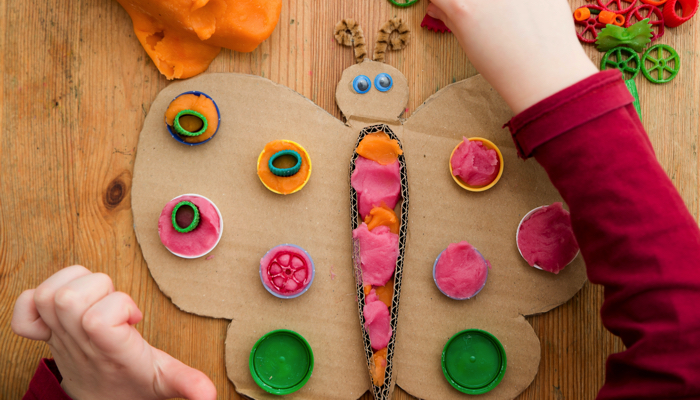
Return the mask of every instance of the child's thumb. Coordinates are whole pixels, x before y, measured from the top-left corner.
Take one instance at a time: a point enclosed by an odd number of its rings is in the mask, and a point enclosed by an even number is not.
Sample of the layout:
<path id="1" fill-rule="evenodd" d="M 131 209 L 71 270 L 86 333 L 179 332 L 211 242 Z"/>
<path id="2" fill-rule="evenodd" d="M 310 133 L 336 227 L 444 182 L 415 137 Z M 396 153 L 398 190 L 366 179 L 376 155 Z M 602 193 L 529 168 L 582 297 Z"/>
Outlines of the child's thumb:
<path id="1" fill-rule="evenodd" d="M 153 350 L 156 354 L 156 381 L 154 385 L 157 395 L 164 399 L 179 397 L 191 400 L 216 400 L 217 396 L 217 392 L 215 387 L 211 380 L 202 372 L 188 366 L 164 352 L 154 348 Z"/>
<path id="2" fill-rule="evenodd" d="M 450 21 L 449 20 L 446 13 L 436 5 L 435 4 L 431 2 L 428 6 L 426 13 L 431 17 L 442 21 L 447 25 L 448 25 Z"/>

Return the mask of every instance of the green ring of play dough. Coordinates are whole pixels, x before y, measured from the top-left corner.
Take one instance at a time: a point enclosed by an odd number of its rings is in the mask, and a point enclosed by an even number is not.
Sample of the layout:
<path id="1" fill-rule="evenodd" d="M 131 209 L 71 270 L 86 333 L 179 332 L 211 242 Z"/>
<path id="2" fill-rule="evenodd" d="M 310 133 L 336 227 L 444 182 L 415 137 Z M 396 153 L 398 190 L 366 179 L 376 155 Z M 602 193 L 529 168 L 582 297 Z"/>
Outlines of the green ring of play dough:
<path id="1" fill-rule="evenodd" d="M 173 126 L 176 132 L 181 135 L 185 136 L 194 137 L 202 135 L 207 129 L 208 125 L 207 118 L 199 112 L 192 110 L 187 109 L 181 111 L 176 115 Z M 199 131 L 195 132 L 191 132 L 184 129 L 180 124 L 179 119 L 184 115 L 190 115 L 194 116 L 198 118 L 203 122 L 203 126 Z"/>
<path id="2" fill-rule="evenodd" d="M 192 231 L 198 226 L 200 219 L 200 214 L 198 208 L 192 203 L 188 201 L 181 201 L 174 207 L 171 218 L 173 227 L 177 231 L 181 233 L 187 233 Z M 185 228 L 181 228 L 177 223 L 176 218 L 176 214 L 178 209 L 183 206 L 187 206 L 193 209 L 194 213 L 194 217 L 190 225 Z"/>

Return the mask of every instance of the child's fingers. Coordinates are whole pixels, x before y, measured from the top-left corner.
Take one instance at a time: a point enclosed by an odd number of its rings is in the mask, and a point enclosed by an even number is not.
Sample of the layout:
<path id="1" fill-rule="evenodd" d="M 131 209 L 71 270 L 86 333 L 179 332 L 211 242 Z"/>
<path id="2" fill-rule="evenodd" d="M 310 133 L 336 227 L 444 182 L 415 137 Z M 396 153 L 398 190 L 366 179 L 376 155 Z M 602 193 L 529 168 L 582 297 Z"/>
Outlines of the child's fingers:
<path id="1" fill-rule="evenodd" d="M 18 298 L 15 305 L 11 323 L 11 327 L 14 333 L 18 335 L 29 339 L 47 341 L 51 338 L 51 330 L 44 322 L 39 314 L 34 301 L 34 295 L 35 289 L 31 289 L 23 292 Z"/>
<path id="2" fill-rule="evenodd" d="M 215 400 L 217 395 L 216 388 L 207 375 L 200 371 L 188 366 L 164 352 L 160 350 L 153 348 L 155 357 L 156 373 L 154 388 L 158 397 L 165 398 L 182 397 L 191 400 Z"/>
<path id="3" fill-rule="evenodd" d="M 82 318 L 86 311 L 94 304 L 114 291 L 114 287 L 112 281 L 109 276 L 101 273 L 93 273 L 74 280 L 66 284 L 57 290 L 55 296 L 55 306 L 56 314 L 60 323 L 65 330 L 84 351 L 88 352 L 91 348 L 88 337 L 83 328 L 82 323 Z"/>
<path id="4" fill-rule="evenodd" d="M 66 284 L 81 277 L 91 274 L 91 272 L 82 266 L 72 266 L 62 269 L 53 275 L 36 288 L 34 292 L 34 302 L 41 318 L 50 329 L 55 333 L 62 334 L 64 330 L 56 314 L 55 305 L 55 295 L 57 290 Z"/>
<path id="5" fill-rule="evenodd" d="M 432 16 L 439 19 L 450 19 L 446 16 L 450 16 L 459 19 L 467 11 L 470 1 L 468 0 L 430 0 L 429 8 L 428 9 L 428 13 Z M 433 15 L 430 13 L 438 11 L 443 18 L 439 18 L 435 15 Z"/>
<path id="6" fill-rule="evenodd" d="M 432 17 L 443 21 L 444 22 L 448 22 L 445 13 L 436 5 L 432 2 L 428 5 L 426 12 L 428 15 Z"/>
<path id="7" fill-rule="evenodd" d="M 138 351 L 139 346 L 143 346 L 144 340 L 132 325 L 138 323 L 142 318 L 142 314 L 130 296 L 122 292 L 113 292 L 92 305 L 82 316 L 82 327 L 95 348 L 107 355 L 120 359 L 120 355 L 128 355 L 130 351 Z"/>

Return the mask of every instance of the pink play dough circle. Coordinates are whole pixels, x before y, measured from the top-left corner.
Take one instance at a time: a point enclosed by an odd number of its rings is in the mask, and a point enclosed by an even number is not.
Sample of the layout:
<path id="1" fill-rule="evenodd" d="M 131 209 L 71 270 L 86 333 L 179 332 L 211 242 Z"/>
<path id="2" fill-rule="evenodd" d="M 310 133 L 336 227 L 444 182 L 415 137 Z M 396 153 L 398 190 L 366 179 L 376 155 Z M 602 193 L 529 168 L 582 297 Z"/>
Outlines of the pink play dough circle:
<path id="1" fill-rule="evenodd" d="M 438 288 L 442 293 L 451 298 L 457 300 L 465 300 L 473 297 L 480 292 L 485 285 L 488 275 L 488 271 L 490 264 L 481 254 L 478 250 L 465 241 L 450 244 L 438 257 L 434 265 L 433 272 L 433 278 Z"/>
<path id="2" fill-rule="evenodd" d="M 272 294 L 280 298 L 294 298 L 299 296 L 308 290 L 313 281 L 315 273 L 314 263 L 308 253 L 299 246 L 285 244 L 274 247 L 266 253 L 260 262 L 260 272 L 261 280 L 265 288 Z"/>
<path id="3" fill-rule="evenodd" d="M 579 248 L 571 226 L 570 213 L 562 208 L 562 203 L 558 202 L 548 206 L 538 207 L 525 215 L 519 224 L 516 236 L 516 241 L 519 252 L 529 265 L 539 269 L 557 274 L 575 259 L 579 252 Z"/>
<path id="4" fill-rule="evenodd" d="M 158 222 L 158 231 L 161 242 L 174 255 L 184 258 L 196 258 L 204 256 L 214 249 L 221 238 L 223 229 L 223 220 L 217 207 L 210 200 L 203 196 L 194 194 L 187 194 L 176 197 L 166 204 L 161 213 Z M 172 225 L 172 211 L 180 201 L 190 201 L 198 208 L 200 215 L 200 221 L 197 227 L 191 232 L 183 233 L 176 231 Z"/>

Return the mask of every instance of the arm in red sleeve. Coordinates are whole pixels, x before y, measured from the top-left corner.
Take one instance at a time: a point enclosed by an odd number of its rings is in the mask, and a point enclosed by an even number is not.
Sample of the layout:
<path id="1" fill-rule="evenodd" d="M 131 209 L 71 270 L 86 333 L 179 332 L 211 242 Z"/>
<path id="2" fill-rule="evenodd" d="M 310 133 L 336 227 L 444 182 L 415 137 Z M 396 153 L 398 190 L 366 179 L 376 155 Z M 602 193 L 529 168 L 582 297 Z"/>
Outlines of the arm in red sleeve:
<path id="1" fill-rule="evenodd" d="M 52 359 L 42 359 L 30 383 L 27 393 L 24 395 L 23 400 L 72 400 L 64 391 L 60 385 L 62 378 L 55 363 Z"/>
<path id="2" fill-rule="evenodd" d="M 543 167 L 569 206 L 574 230 L 586 263 L 589 281 L 605 286 L 605 299 L 601 312 L 602 322 L 612 333 L 621 337 L 628 350 L 609 356 L 606 369 L 606 381 L 597 399 L 700 399 L 700 229 L 668 177 L 659 164 L 649 140 L 632 105 L 633 100 L 620 77 L 617 70 L 596 74 L 546 99 L 513 118 L 508 125 L 522 157 L 534 156 Z"/>

